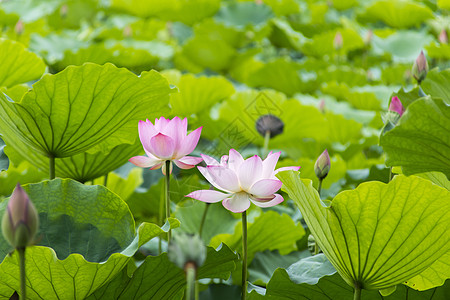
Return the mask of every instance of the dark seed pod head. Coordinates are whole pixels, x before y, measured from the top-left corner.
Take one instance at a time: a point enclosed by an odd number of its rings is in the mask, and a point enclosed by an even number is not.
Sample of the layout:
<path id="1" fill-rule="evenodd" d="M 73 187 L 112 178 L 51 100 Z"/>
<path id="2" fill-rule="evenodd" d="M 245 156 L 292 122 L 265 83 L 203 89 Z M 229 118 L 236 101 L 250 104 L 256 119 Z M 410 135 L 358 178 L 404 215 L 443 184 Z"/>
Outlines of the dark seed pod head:
<path id="1" fill-rule="evenodd" d="M 270 133 L 270 138 L 272 138 L 282 133 L 284 128 L 284 124 L 281 119 L 273 115 L 269 114 L 259 117 L 259 118 L 256 122 L 256 130 L 259 132 L 261 136 L 265 137 L 267 131 Z"/>
<path id="2" fill-rule="evenodd" d="M 186 269 L 185 268 L 187 264 L 193 264 L 197 268 L 203 265 L 206 258 L 206 248 L 203 243 L 202 239 L 197 235 L 192 235 L 182 233 L 184 234 L 178 234 L 174 236 L 170 244 L 168 251 L 168 259 L 182 269 Z"/>

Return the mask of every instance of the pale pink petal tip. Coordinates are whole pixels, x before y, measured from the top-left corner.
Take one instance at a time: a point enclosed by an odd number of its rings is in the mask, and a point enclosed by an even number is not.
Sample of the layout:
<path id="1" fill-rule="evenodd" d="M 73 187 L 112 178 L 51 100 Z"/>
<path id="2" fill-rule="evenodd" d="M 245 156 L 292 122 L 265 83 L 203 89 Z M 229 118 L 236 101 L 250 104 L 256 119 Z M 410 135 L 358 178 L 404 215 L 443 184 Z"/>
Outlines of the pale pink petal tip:
<path id="1" fill-rule="evenodd" d="M 277 194 L 274 194 L 275 197 L 271 200 L 267 201 L 261 201 L 254 198 L 250 200 L 256 205 L 263 208 L 272 207 L 281 203 L 285 200 L 284 199 L 281 195 Z"/>
<path id="2" fill-rule="evenodd" d="M 213 203 L 218 202 L 230 196 L 231 195 L 212 190 L 199 190 L 191 193 L 185 196 L 186 197 L 192 198 L 203 202 L 209 203 Z"/>

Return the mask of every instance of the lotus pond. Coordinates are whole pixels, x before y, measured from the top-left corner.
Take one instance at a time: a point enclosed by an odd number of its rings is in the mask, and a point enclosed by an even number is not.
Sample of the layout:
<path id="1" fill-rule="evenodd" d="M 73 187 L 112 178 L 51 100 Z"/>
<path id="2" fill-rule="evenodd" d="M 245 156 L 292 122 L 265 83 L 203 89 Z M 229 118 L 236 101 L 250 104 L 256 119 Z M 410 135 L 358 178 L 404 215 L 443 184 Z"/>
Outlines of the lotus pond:
<path id="1" fill-rule="evenodd" d="M 0 238 L 0 299 L 311 299 L 385 299 L 450 300 L 450 0 L 249 0 L 0 0 L 0 211 L 2 234 Z"/>

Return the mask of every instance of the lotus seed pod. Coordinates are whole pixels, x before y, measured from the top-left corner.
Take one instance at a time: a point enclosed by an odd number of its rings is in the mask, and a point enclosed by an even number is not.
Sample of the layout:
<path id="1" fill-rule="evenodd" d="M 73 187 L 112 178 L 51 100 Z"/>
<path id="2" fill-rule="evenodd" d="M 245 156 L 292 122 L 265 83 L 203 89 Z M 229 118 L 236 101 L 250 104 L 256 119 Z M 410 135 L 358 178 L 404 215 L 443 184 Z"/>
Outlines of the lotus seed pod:
<path id="1" fill-rule="evenodd" d="M 195 264 L 196 268 L 202 266 L 206 258 L 206 249 L 201 238 L 197 235 L 179 234 L 174 236 L 170 244 L 168 251 L 168 256 L 169 260 L 179 267 L 185 270 L 186 264 L 191 263 Z"/>
<path id="2" fill-rule="evenodd" d="M 270 138 L 272 138 L 282 133 L 284 128 L 284 124 L 281 119 L 273 115 L 268 114 L 260 117 L 256 122 L 256 129 L 260 134 L 260 135 L 264 137 L 266 135 L 266 131 L 270 133 Z"/>

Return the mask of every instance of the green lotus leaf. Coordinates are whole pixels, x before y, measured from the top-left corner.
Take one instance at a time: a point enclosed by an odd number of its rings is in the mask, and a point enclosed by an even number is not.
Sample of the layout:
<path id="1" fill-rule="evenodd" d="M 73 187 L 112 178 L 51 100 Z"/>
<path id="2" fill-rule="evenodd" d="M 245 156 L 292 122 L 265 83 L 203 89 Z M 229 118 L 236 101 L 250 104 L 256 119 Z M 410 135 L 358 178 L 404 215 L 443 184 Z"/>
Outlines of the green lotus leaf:
<path id="1" fill-rule="evenodd" d="M 294 222 L 289 215 L 285 214 L 281 215 L 273 211 L 264 212 L 252 222 L 248 222 L 248 264 L 250 264 L 256 252 L 261 252 L 267 250 L 273 250 L 277 249 L 282 255 L 287 254 L 297 249 L 295 242 L 300 239 L 305 235 L 305 231 L 301 225 Z M 235 227 L 234 234 L 221 234 L 212 238 L 210 245 L 217 248 L 221 243 L 225 243 L 238 252 L 242 252 L 242 223 L 240 221 Z M 283 232 L 283 234 L 278 233 Z"/>
<path id="2" fill-rule="evenodd" d="M 34 275 L 27 278 L 27 289 L 31 298 L 57 299 L 66 298 L 84 298 L 111 279 L 124 268 L 139 247 L 151 239 L 166 231 L 154 224 L 144 223 L 138 228 L 136 236 L 133 217 L 126 204 L 115 194 L 102 186 L 86 186 L 69 179 L 56 179 L 52 181 L 46 181 L 36 184 L 25 185 L 24 188 L 38 211 L 40 220 L 40 228 L 37 235 L 41 239 L 37 244 L 48 247 L 34 246 L 26 249 L 27 272 Z M 3 237 L 0 237 L 0 254 L 4 259 L 0 267 L 0 295 L 10 295 L 19 289 L 19 273 L 18 258 L 15 252 L 11 257 L 6 255 L 10 249 Z M 172 218 L 165 227 L 178 227 L 180 222 Z M 8 201 L 2 201 L 0 205 L 0 212 L 2 216 Z"/>
<path id="3" fill-rule="evenodd" d="M 46 69 L 46 66 L 40 57 L 29 51 L 21 44 L 12 40 L 0 39 L 0 68 L 2 71 L 0 74 L 0 87 L 11 87 L 20 83 L 25 83 L 40 78 Z"/>
<path id="4" fill-rule="evenodd" d="M 264 4 L 258 4 L 250 2 L 237 2 L 223 5 L 214 18 L 217 22 L 225 24 L 227 26 L 234 27 L 238 29 L 266 26 L 268 20 L 273 17 L 273 13 L 270 7 Z"/>
<path id="5" fill-rule="evenodd" d="M 392 27 L 399 28 L 408 28 L 414 26 L 418 26 L 425 21 L 433 17 L 433 13 L 431 9 L 423 4 L 409 1 L 403 1 L 397 0 L 391 1 L 383 0 L 381 1 L 377 1 L 366 8 L 365 12 L 360 15 L 359 19 L 366 22 L 372 22 L 381 21 Z"/>
<path id="6" fill-rule="evenodd" d="M 176 80 L 169 80 L 169 83 L 176 85 L 180 92 L 171 94 L 170 102 L 172 107 L 172 113 L 180 117 L 184 116 L 186 117 L 192 114 L 196 114 L 209 109 L 215 104 L 231 96 L 234 92 L 234 88 L 231 82 L 221 76 L 207 77 L 203 76 L 197 77 L 191 74 L 181 75 L 177 76 L 173 73 L 171 77 Z M 164 72 L 161 74 L 164 76 Z"/>
<path id="7" fill-rule="evenodd" d="M 288 22 L 282 19 L 277 18 L 272 20 L 274 26 L 270 37 L 272 44 L 278 47 L 282 47 L 291 48 L 300 51 L 301 47 L 307 40 L 301 33 L 294 30 Z"/>
<path id="8" fill-rule="evenodd" d="M 422 98 L 409 105 L 408 108 L 401 118 L 397 126 L 380 137 L 380 144 L 386 153 L 386 164 L 389 166 L 401 166 L 403 173 L 407 175 L 431 171 L 438 171 L 443 173 L 450 179 L 450 159 L 448 155 L 450 152 L 450 136 L 448 133 L 450 130 L 450 106 L 440 99 Z"/>
<path id="9" fill-rule="evenodd" d="M 425 48 L 429 57 L 437 59 L 450 60 L 450 45 L 448 44 L 440 44 L 435 43 L 431 44 L 426 47 Z"/>
<path id="10" fill-rule="evenodd" d="M 42 1 L 22 0 L 17 1 L 7 2 L 2 3 L 2 7 L 5 12 L 9 13 L 13 13 L 19 15 L 21 20 L 28 23 L 45 17 L 52 13 L 57 9 L 61 2 L 57 0 Z"/>
<path id="11" fill-rule="evenodd" d="M 322 205 L 316 190 L 313 188 L 310 180 L 301 180 L 296 171 L 286 171 L 277 175 L 283 183 L 286 190 L 299 208 L 318 245 L 345 281 L 351 286 L 366 289 L 385 289 L 406 281 L 421 273 L 450 250 L 449 236 L 446 232 L 450 223 L 450 192 L 422 178 L 398 175 L 388 184 L 377 182 L 367 182 L 360 185 L 354 190 L 342 192 L 336 196 L 328 208 Z"/>
<path id="12" fill-rule="evenodd" d="M 135 136 L 128 133 L 137 131 L 137 125 L 139 120 L 159 115 L 165 110 L 170 91 L 167 81 L 155 71 L 145 72 L 139 77 L 124 69 L 119 69 L 109 63 L 103 66 L 88 63 L 80 67 L 70 67 L 55 75 L 47 75 L 34 85 L 32 90 L 25 95 L 20 103 L 9 102 L 4 95 L 0 93 L 0 129 L 7 145 L 9 139 L 19 139 L 32 150 L 49 157 L 66 157 L 75 155 L 88 150 L 95 152 L 99 150 L 108 150 L 122 143 L 135 143 Z"/>
<path id="13" fill-rule="evenodd" d="M 419 291 L 428 290 L 432 288 L 442 286 L 446 280 L 450 278 L 450 251 L 443 255 L 435 262 L 429 267 L 419 274 L 412 278 L 409 279 L 404 283 L 408 286 Z"/>
<path id="14" fill-rule="evenodd" d="M 114 278 L 114 279 L 94 293 L 89 299 L 181 299 L 186 283 L 185 276 L 183 270 L 179 268 L 169 261 L 166 253 L 155 257 L 149 255 L 145 260 L 133 274 L 131 278 L 127 274 L 125 269 Z M 238 256 L 225 245 L 221 245 L 223 246 L 217 251 L 210 247 L 207 248 L 207 256 L 204 264 L 198 270 L 197 279 L 210 278 L 216 278 L 227 279 L 235 268 L 235 262 Z"/>

